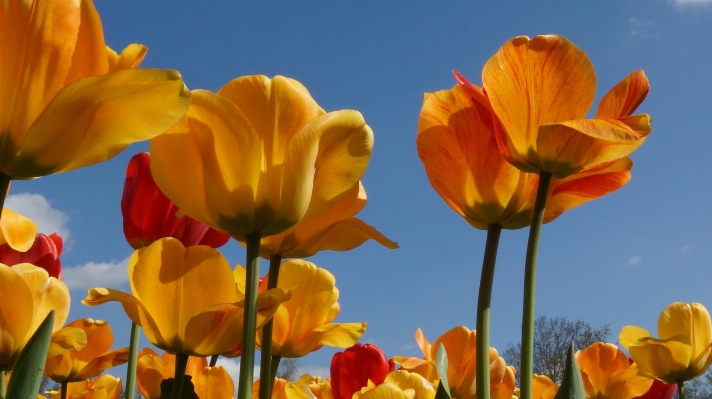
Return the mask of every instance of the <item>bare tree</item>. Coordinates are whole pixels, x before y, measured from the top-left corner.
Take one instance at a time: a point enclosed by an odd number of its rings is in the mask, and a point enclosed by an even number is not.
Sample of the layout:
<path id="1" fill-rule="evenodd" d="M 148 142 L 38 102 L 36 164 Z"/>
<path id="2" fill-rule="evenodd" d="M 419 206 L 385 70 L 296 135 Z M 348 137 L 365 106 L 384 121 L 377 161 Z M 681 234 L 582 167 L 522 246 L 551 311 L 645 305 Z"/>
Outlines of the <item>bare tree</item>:
<path id="1" fill-rule="evenodd" d="M 596 342 L 606 341 L 610 334 L 610 328 L 608 324 L 596 329 L 584 321 L 579 319 L 571 321 L 564 317 L 547 318 L 545 315 L 535 319 L 533 373 L 538 374 L 543 374 L 558 383 L 562 380 L 567 352 L 572 341 L 576 349 L 583 349 Z M 514 366 L 517 370 L 517 381 L 520 375 L 521 344 L 513 345 L 510 341 L 502 356 L 506 362 Z"/>
<path id="2" fill-rule="evenodd" d="M 299 363 L 297 358 L 282 358 L 277 369 L 276 378 L 280 378 L 284 379 L 288 381 L 296 381 L 299 377 L 298 371 L 298 367 Z"/>

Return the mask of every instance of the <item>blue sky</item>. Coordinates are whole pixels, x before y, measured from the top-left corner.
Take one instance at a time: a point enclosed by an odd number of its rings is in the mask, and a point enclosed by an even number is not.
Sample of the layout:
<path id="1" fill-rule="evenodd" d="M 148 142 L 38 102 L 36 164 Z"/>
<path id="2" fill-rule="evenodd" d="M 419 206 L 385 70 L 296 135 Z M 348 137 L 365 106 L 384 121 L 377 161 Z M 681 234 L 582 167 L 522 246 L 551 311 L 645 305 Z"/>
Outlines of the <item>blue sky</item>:
<path id="1" fill-rule="evenodd" d="M 347 253 L 320 253 L 309 260 L 335 274 L 342 310 L 336 321 L 370 323 L 362 341 L 378 344 L 388 355 L 420 355 L 412 335 L 419 326 L 431 341 L 457 324 L 474 328 L 476 301 L 485 232 L 474 229 L 446 205 L 430 186 L 414 147 L 423 93 L 449 88 L 456 84 L 451 72 L 454 68 L 479 85 L 482 66 L 506 40 L 516 35 L 561 34 L 587 52 L 595 67 L 598 80 L 597 102 L 608 89 L 633 70 L 644 69 L 651 83 L 650 95 L 638 110 L 653 117 L 653 132 L 634 156 L 633 180 L 620 191 L 568 212 L 543 229 L 538 270 L 537 315 L 581 318 L 595 326 L 610 323 L 614 342 L 621 327 L 630 323 L 654 331 L 660 310 L 673 301 L 700 302 L 712 309 L 712 211 L 710 207 L 712 127 L 709 117 L 712 92 L 712 1 L 670 1 L 466 2 L 353 2 L 97 1 L 107 42 L 116 51 L 131 43 L 147 44 L 149 51 L 143 67 L 179 69 L 188 87 L 216 90 L 235 77 L 254 74 L 285 75 L 301 81 L 325 110 L 358 109 L 376 134 L 373 156 L 363 180 L 370 201 L 360 217 L 402 246 L 391 251 L 372 242 Z M 135 145 L 111 161 L 93 167 L 31 181 L 13 182 L 7 206 L 36 219 L 46 232 L 61 231 L 69 241 L 62 259 L 73 302 L 69 321 L 83 317 L 109 320 L 115 332 L 116 347 L 127 346 L 130 325 L 119 304 L 88 308 L 79 303 L 90 286 L 126 289 L 126 260 L 132 251 L 123 238 L 120 203 L 126 164 L 134 153 L 149 149 L 146 143 Z M 500 350 L 520 339 L 523 268 L 527 230 L 503 231 L 493 293 L 491 344 Z M 333 350 L 325 348 L 300 360 L 302 370 L 326 376 Z M 232 241 L 222 249 L 232 264 L 244 263 L 244 250 Z"/>

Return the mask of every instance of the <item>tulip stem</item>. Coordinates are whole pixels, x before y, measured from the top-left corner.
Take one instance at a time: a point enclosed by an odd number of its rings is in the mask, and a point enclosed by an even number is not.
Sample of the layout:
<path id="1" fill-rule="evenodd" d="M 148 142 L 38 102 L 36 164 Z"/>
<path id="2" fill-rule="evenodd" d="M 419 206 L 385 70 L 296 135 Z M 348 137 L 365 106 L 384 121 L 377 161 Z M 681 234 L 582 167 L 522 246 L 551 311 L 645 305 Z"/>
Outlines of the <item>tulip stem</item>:
<path id="1" fill-rule="evenodd" d="M 210 363 L 209 362 L 209 367 L 215 367 L 217 363 L 217 361 L 219 357 L 220 356 L 216 354 L 216 355 L 211 356 Z"/>
<path id="2" fill-rule="evenodd" d="M 1 217 L 1 212 L 4 206 L 4 204 L 8 191 L 11 179 L 10 177 L 2 173 L 0 173 L 0 215 Z"/>
<path id="3" fill-rule="evenodd" d="M 60 398 L 63 399 L 67 399 L 67 395 L 68 383 L 69 382 L 65 381 L 61 383 L 60 388 Z"/>
<path id="4" fill-rule="evenodd" d="M 685 394 L 683 382 L 685 381 L 681 380 L 677 382 L 678 388 L 678 399 L 685 399 Z"/>
<path id="5" fill-rule="evenodd" d="M 498 245 L 502 227 L 498 224 L 488 225 L 486 244 L 482 266 L 477 309 L 476 340 L 476 377 L 477 399 L 490 399 L 490 373 L 489 350 L 490 311 L 492 290 Z"/>
<path id="6" fill-rule="evenodd" d="M 183 393 L 183 389 L 187 364 L 189 359 L 189 355 L 178 353 L 180 354 L 176 354 L 175 371 L 171 399 L 181 399 Z"/>
<path id="7" fill-rule="evenodd" d="M 238 399 L 251 399 L 252 393 L 255 353 L 257 302 L 259 275 L 260 245 L 260 233 L 253 233 L 246 236 L 246 267 L 247 271 L 246 275 L 243 328 L 241 362 L 238 391 Z"/>
<path id="8" fill-rule="evenodd" d="M 269 320 L 262 328 L 261 345 L 260 344 L 261 356 L 259 399 L 270 399 L 274 383 L 275 373 L 271 366 L 274 359 L 272 355 L 272 344 L 273 320 Z M 277 287 L 280 267 L 282 257 L 280 254 L 270 255 L 270 261 L 268 277 L 267 289 L 272 289 Z"/>
<path id="9" fill-rule="evenodd" d="M 539 175 L 539 181 L 527 248 L 525 264 L 523 311 L 521 353 L 521 370 L 520 385 L 521 399 L 532 399 L 533 350 L 534 342 L 535 291 L 536 279 L 536 269 L 540 234 L 544 216 L 549 187 L 552 175 L 542 171 Z"/>
<path id="10" fill-rule="evenodd" d="M 7 390 L 7 385 L 6 372 L 4 371 L 0 371 L 0 399 L 4 399 L 6 398 Z"/>
<path id="11" fill-rule="evenodd" d="M 135 394 L 136 374 L 136 369 L 137 363 L 140 332 L 140 327 L 136 323 L 132 323 L 130 341 L 129 356 L 127 368 L 126 390 L 125 399 L 133 399 Z"/>
<path id="12" fill-rule="evenodd" d="M 283 357 L 279 356 L 272 356 L 271 363 L 271 368 L 272 374 L 274 377 L 276 382 L 276 378 L 281 359 Z"/>

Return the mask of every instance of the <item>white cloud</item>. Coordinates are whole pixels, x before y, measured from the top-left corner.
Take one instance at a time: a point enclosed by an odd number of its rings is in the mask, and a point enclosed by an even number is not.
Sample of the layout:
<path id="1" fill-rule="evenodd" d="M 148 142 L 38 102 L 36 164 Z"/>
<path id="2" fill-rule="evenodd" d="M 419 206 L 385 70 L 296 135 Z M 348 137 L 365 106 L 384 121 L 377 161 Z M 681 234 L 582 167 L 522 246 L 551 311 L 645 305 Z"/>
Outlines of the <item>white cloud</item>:
<path id="1" fill-rule="evenodd" d="M 671 0 L 675 5 L 684 7 L 687 6 L 695 6 L 704 5 L 712 3 L 712 0 Z"/>
<path id="2" fill-rule="evenodd" d="M 330 377 L 330 369 L 322 366 L 308 366 L 304 367 L 299 367 L 299 375 L 308 374 L 312 376 L 317 376 L 325 379 Z"/>
<path id="3" fill-rule="evenodd" d="M 634 256 L 629 259 L 627 264 L 628 266 L 632 266 L 637 264 L 641 261 L 641 257 L 639 256 Z"/>
<path id="4" fill-rule="evenodd" d="M 54 209 L 46 198 L 39 194 L 23 193 L 9 195 L 4 202 L 6 207 L 31 219 L 37 224 L 39 232 L 48 235 L 56 232 L 62 237 L 66 247 L 69 247 L 70 239 L 70 231 L 66 224 L 69 220 L 69 216 L 60 210 Z"/>
<path id="5" fill-rule="evenodd" d="M 223 367 L 228 373 L 231 377 L 233 381 L 235 388 L 235 394 L 237 394 L 238 382 L 239 381 L 240 363 L 239 361 L 221 356 L 218 358 L 217 365 Z M 259 379 L 260 368 L 259 365 L 255 365 L 253 373 L 253 381 Z"/>
<path id="6" fill-rule="evenodd" d="M 653 29 L 655 26 L 655 22 L 651 20 L 646 20 L 635 17 L 631 17 L 628 22 L 630 28 L 629 31 L 629 36 L 633 37 L 646 38 L 653 36 Z"/>
<path id="7" fill-rule="evenodd" d="M 115 287 L 128 281 L 128 267 L 129 257 L 119 261 L 107 262 L 101 263 L 89 262 L 82 265 L 71 267 L 64 267 L 62 271 L 62 280 L 70 290 L 83 288 L 84 289 L 96 287 Z"/>

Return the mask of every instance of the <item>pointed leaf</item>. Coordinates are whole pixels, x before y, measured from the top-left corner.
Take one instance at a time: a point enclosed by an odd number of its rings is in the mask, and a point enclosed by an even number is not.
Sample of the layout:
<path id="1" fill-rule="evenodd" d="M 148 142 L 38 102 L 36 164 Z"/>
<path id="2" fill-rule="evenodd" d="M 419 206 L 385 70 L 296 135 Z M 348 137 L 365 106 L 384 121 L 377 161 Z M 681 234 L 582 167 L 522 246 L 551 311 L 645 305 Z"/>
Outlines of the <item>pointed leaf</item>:
<path id="1" fill-rule="evenodd" d="M 451 397 L 449 393 L 449 388 L 445 386 L 447 386 L 446 379 L 441 379 L 436 392 L 434 399 L 451 399 Z"/>
<path id="2" fill-rule="evenodd" d="M 575 351 L 573 342 L 572 342 L 568 351 L 566 363 L 561 385 L 554 399 L 586 399 L 585 390 L 580 370 L 576 361 Z"/>
<path id="3" fill-rule="evenodd" d="M 437 396 L 441 391 L 440 387 L 442 387 L 447 395 L 447 399 L 451 397 L 449 385 L 448 380 L 448 359 L 446 351 L 444 345 L 440 343 L 436 352 L 435 365 L 436 370 L 440 378 L 440 383 L 438 389 L 436 393 L 436 399 L 442 399 Z"/>
<path id="4" fill-rule="evenodd" d="M 12 378 L 9 385 L 7 393 L 7 398 L 26 399 L 35 399 L 40 388 L 42 373 L 44 367 L 51 338 L 55 315 L 54 310 L 51 310 L 45 319 L 27 343 L 18 358 L 12 371 Z"/>

